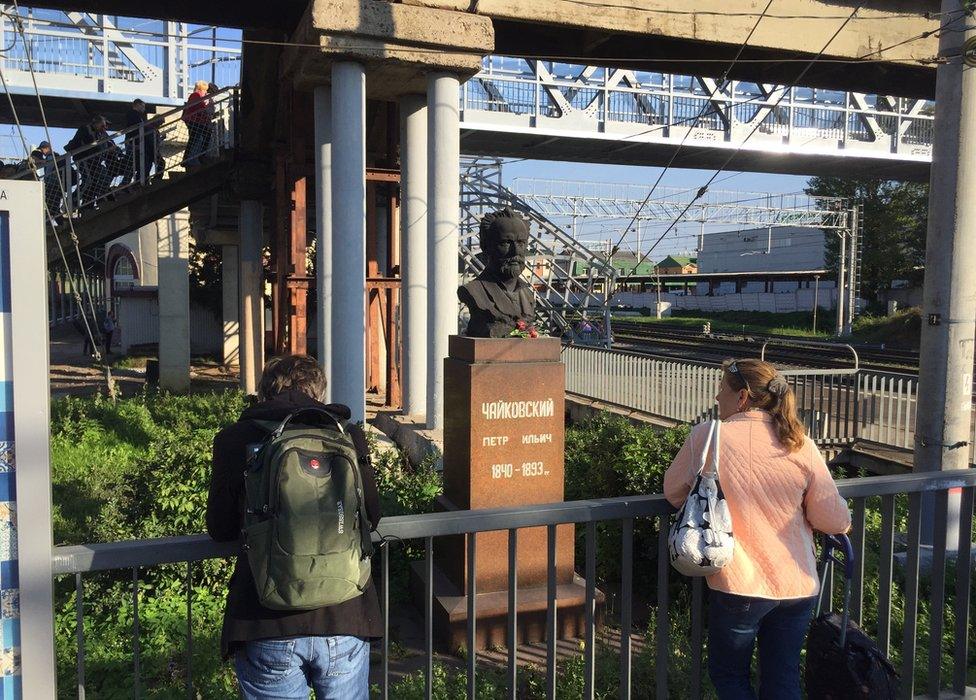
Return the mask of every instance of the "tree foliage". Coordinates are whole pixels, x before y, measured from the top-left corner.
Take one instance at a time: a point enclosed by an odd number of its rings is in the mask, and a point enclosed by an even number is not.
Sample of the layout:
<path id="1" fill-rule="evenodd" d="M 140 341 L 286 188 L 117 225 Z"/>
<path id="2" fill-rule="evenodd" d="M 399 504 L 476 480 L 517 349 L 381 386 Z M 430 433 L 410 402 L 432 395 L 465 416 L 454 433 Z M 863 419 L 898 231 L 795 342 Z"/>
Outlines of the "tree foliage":
<path id="1" fill-rule="evenodd" d="M 828 177 L 814 177 L 809 180 L 806 193 L 813 196 L 841 197 L 862 205 L 863 231 L 861 296 L 870 301 L 878 301 L 880 291 L 890 288 L 892 280 L 905 280 L 914 285 L 921 285 L 923 276 L 928 205 L 928 185 L 877 179 Z M 839 237 L 828 232 L 826 258 L 828 269 L 838 270 Z"/>

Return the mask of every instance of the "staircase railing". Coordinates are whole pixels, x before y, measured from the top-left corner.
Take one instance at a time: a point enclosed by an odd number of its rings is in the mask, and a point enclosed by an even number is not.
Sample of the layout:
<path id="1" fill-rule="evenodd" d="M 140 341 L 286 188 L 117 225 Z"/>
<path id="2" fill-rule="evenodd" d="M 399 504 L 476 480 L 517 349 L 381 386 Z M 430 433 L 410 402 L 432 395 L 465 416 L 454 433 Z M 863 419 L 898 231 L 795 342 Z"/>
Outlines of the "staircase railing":
<path id="1" fill-rule="evenodd" d="M 55 226 L 66 216 L 79 217 L 104 205 L 107 201 L 166 177 L 174 177 L 216 161 L 237 144 L 236 118 L 239 98 L 239 88 L 229 87 L 212 93 L 187 107 L 180 107 L 155 115 L 136 125 L 106 134 L 93 143 L 73 149 L 63 154 L 34 160 L 16 175 L 16 180 L 37 177 L 45 184 L 45 200 L 50 218 Z"/>
<path id="2" fill-rule="evenodd" d="M 461 255 L 465 274 L 474 277 L 484 269 L 476 234 L 481 217 L 493 209 L 510 206 L 531 221 L 528 260 L 529 282 L 534 289 L 538 324 L 549 332 L 572 342 L 609 346 L 611 337 L 609 306 L 603 289 L 613 288 L 616 272 L 605 260 L 587 249 L 556 224 L 541 214 L 501 183 L 499 161 L 492 159 L 475 159 L 462 163 Z"/>

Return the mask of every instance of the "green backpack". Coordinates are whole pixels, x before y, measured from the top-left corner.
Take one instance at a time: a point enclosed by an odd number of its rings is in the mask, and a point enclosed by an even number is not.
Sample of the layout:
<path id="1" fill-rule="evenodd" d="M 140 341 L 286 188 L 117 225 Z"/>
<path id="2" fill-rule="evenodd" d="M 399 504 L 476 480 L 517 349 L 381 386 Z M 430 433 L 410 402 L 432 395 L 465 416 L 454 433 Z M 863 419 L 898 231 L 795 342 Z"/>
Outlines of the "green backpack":
<path id="1" fill-rule="evenodd" d="M 371 576 L 372 542 L 355 442 L 337 418 L 325 410 L 312 408 L 295 411 L 280 422 L 254 421 L 270 434 L 250 455 L 245 473 L 244 547 L 262 606 L 276 610 L 308 610 L 338 604 L 362 594 Z M 314 415 L 330 427 L 294 421 L 297 417 Z"/>

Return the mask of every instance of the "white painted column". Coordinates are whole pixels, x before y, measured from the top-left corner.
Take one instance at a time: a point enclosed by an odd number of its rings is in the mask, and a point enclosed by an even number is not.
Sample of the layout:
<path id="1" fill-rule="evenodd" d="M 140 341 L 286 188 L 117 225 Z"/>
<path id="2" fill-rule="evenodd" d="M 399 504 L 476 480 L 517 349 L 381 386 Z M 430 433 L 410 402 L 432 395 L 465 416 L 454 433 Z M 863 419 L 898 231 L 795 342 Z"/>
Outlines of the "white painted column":
<path id="1" fill-rule="evenodd" d="M 159 372 L 160 388 L 175 392 L 187 392 L 190 386 L 189 284 L 189 215 L 187 210 L 182 210 L 157 221 L 159 326 Z"/>
<path id="2" fill-rule="evenodd" d="M 435 73 L 428 76 L 428 206 L 428 325 L 427 428 L 443 429 L 444 360 L 448 353 L 448 337 L 457 333 L 459 302 L 457 296 L 459 248 L 459 79 L 451 74 Z"/>
<path id="3" fill-rule="evenodd" d="M 239 277 L 239 258 L 238 245 L 223 245 L 221 249 L 222 259 L 221 265 L 222 291 L 222 326 L 223 330 L 222 361 L 225 367 L 239 366 L 240 362 L 240 322 Z"/>
<path id="4" fill-rule="evenodd" d="M 334 63 L 332 70 L 332 133 L 335 137 L 332 149 L 332 219 L 333 241 L 332 289 L 333 303 L 331 365 L 332 400 L 350 406 L 352 421 L 365 421 L 365 340 L 366 334 L 365 189 L 365 68 L 356 62 Z"/>
<path id="5" fill-rule="evenodd" d="M 332 222 L 332 99 L 330 87 L 320 86 L 314 89 L 313 96 L 314 122 L 316 206 L 316 284 L 317 302 L 316 355 L 328 381 L 326 403 L 331 402 L 332 390 L 332 307 L 334 302 L 332 288 L 333 245 Z"/>
<path id="6" fill-rule="evenodd" d="M 428 114 L 425 95 L 408 95 L 400 99 L 401 214 L 400 218 L 401 254 L 401 299 L 402 335 L 401 374 L 402 410 L 405 415 L 426 416 L 428 347 L 427 326 L 428 302 L 427 247 L 428 179 L 427 158 L 428 142 L 427 138 Z"/>
<path id="7" fill-rule="evenodd" d="M 241 386 L 247 395 L 256 393 L 264 363 L 264 332 L 263 271 L 262 255 L 263 243 L 263 205 L 259 200 L 241 200 L 239 221 L 240 233 L 239 263 L 240 267 L 239 283 L 240 295 L 241 362 L 240 375 Z"/>

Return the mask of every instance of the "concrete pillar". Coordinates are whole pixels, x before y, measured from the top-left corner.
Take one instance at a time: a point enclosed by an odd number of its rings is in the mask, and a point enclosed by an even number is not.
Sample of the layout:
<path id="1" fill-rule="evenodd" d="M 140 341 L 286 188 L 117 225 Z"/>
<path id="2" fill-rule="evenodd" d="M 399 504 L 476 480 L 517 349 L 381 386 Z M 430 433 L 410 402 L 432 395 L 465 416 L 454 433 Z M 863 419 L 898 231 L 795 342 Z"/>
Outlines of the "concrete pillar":
<path id="1" fill-rule="evenodd" d="M 240 230 L 239 265 L 240 323 L 241 334 L 240 343 L 240 380 L 242 389 L 248 394 L 256 394 L 264 362 L 264 336 L 263 269 L 262 256 L 264 240 L 263 231 L 263 207 L 261 201 L 241 200 L 239 224 Z"/>
<path id="2" fill-rule="evenodd" d="M 238 245 L 222 245 L 222 254 L 221 270 L 222 282 L 222 314 L 223 342 L 222 363 L 228 367 L 240 365 L 240 332 L 239 267 Z"/>
<path id="3" fill-rule="evenodd" d="M 189 281 L 189 245 L 190 235 L 188 210 L 182 210 L 157 221 L 159 327 L 159 374 L 160 388 L 175 392 L 187 392 L 190 387 Z"/>
<path id="4" fill-rule="evenodd" d="M 459 80 L 455 75 L 436 73 L 428 76 L 428 200 L 429 204 L 428 225 L 428 326 L 427 428 L 442 429 L 443 423 L 444 358 L 448 355 L 448 337 L 457 333 L 459 301 L 457 297 L 459 246 Z"/>
<path id="5" fill-rule="evenodd" d="M 332 400 L 350 406 L 352 421 L 365 421 L 366 256 L 365 147 L 365 71 L 363 65 L 353 62 L 337 62 L 332 67 L 332 133 L 336 135 L 332 150 L 333 176 L 332 180 L 333 282 L 332 352 Z"/>
<path id="6" fill-rule="evenodd" d="M 976 73 L 957 58 L 937 66 L 935 133 L 930 184 L 923 304 L 917 418 L 914 459 L 915 472 L 968 468 L 969 464 L 973 389 L 974 331 L 976 327 L 976 276 L 971 274 L 976 262 L 976 202 L 971 195 L 976 189 Z M 940 34 L 939 56 L 959 56 L 966 41 L 976 36 L 976 31 L 963 28 L 970 24 L 962 0 L 942 0 L 943 17 L 955 17 Z M 942 534 L 934 532 L 934 494 L 923 495 L 922 542 L 931 543 Z M 959 503 L 958 494 L 950 495 L 948 519 L 947 549 L 954 550 L 958 544 Z"/>
<path id="7" fill-rule="evenodd" d="M 427 266 L 427 199 L 428 195 L 427 148 L 428 113 L 425 95 L 411 95 L 401 98 L 399 106 L 401 134 L 400 150 L 401 164 L 401 275 L 402 353 L 401 366 L 402 410 L 405 415 L 425 416 L 427 396 L 427 349 L 429 342 L 427 335 L 428 291 Z"/>
<path id="8" fill-rule="evenodd" d="M 330 88 L 325 86 L 315 87 L 313 92 L 316 201 L 316 280 L 317 306 L 317 337 L 316 356 L 328 380 L 326 402 L 331 401 L 332 389 L 332 313 L 333 300 L 332 283 L 333 248 L 332 225 L 332 180 L 331 176 L 332 162 L 332 98 Z"/>

